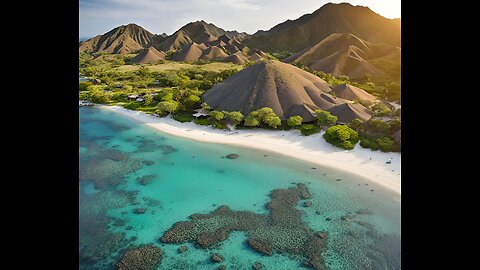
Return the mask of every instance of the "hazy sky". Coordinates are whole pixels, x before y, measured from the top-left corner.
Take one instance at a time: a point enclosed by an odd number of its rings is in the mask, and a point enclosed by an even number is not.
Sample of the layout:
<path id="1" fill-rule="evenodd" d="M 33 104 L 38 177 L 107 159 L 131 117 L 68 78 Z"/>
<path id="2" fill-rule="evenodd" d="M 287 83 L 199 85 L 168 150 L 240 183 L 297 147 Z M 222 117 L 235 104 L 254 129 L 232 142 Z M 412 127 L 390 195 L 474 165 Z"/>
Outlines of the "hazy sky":
<path id="1" fill-rule="evenodd" d="M 92 37 L 106 32 L 120 25 L 131 23 L 136 23 L 152 33 L 159 34 L 164 32 L 170 35 L 181 27 L 189 22 L 200 20 L 204 20 L 226 30 L 235 30 L 252 34 L 258 30 L 267 30 L 279 23 L 289 19 L 296 19 L 305 14 L 314 12 L 326 3 L 331 2 L 337 3 L 348 2 L 354 5 L 367 6 L 375 12 L 387 18 L 399 18 L 401 14 L 400 7 L 401 0 L 354 0 L 350 1 L 306 0 L 80 0 L 80 37 Z"/>

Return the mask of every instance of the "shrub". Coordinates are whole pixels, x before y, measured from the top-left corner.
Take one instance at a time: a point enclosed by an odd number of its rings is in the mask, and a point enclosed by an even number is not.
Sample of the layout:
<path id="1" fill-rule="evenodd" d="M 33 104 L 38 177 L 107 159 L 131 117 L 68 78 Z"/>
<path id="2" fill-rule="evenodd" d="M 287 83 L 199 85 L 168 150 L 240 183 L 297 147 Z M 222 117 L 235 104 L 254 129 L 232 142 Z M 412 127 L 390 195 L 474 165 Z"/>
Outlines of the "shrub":
<path id="1" fill-rule="evenodd" d="M 361 119 L 357 118 L 353 119 L 349 124 L 349 127 L 357 131 L 362 127 L 364 123 Z"/>
<path id="2" fill-rule="evenodd" d="M 272 115 L 265 117 L 264 122 L 269 126 L 276 129 L 280 124 L 281 126 L 281 119 L 277 116 L 270 116 Z"/>
<path id="3" fill-rule="evenodd" d="M 220 121 L 224 118 L 224 114 L 222 112 L 216 111 L 211 111 L 209 114 L 209 115 L 213 120 Z"/>
<path id="4" fill-rule="evenodd" d="M 395 142 L 391 139 L 388 137 L 381 137 L 376 140 L 376 142 L 378 145 L 379 149 L 383 152 L 389 152 L 394 150 L 394 148 Z"/>
<path id="5" fill-rule="evenodd" d="M 338 118 L 335 116 L 331 115 L 331 113 L 327 111 L 323 110 L 315 110 L 317 120 L 320 126 L 329 126 L 333 125 L 337 122 Z"/>
<path id="6" fill-rule="evenodd" d="M 260 123 L 252 113 L 250 113 L 245 120 L 245 124 L 243 125 L 250 127 L 255 127 L 259 125 Z"/>
<path id="7" fill-rule="evenodd" d="M 178 102 L 172 101 L 163 101 L 158 103 L 157 107 L 161 114 L 169 113 L 173 113 L 177 111 L 179 106 Z"/>
<path id="8" fill-rule="evenodd" d="M 191 114 L 185 113 L 178 113 L 173 115 L 172 114 L 172 118 L 177 121 L 180 122 L 184 123 L 185 122 L 191 122 L 194 118 Z"/>
<path id="9" fill-rule="evenodd" d="M 127 109 L 134 110 L 135 110 L 141 106 L 141 104 L 135 101 L 131 101 L 133 102 L 130 102 L 124 105 L 123 107 Z"/>
<path id="10" fill-rule="evenodd" d="M 319 132 L 320 130 L 321 129 L 317 126 L 310 124 L 305 124 L 300 127 L 300 132 L 301 130 L 302 135 L 307 136 L 309 136 Z"/>
<path id="11" fill-rule="evenodd" d="M 323 136 L 326 141 L 334 145 L 348 150 L 353 149 L 354 146 L 359 140 L 357 132 L 345 125 L 337 125 L 328 128 Z"/>
<path id="12" fill-rule="evenodd" d="M 379 117 L 384 116 L 390 115 L 392 112 L 392 111 L 388 106 L 381 102 L 378 103 L 372 106 L 372 108 L 371 108 L 374 113 L 374 115 Z"/>
<path id="13" fill-rule="evenodd" d="M 230 123 L 236 126 L 237 125 L 243 120 L 243 115 L 241 112 L 237 111 L 228 112 L 224 111 L 223 113 L 225 117 L 224 118 Z"/>
<path id="14" fill-rule="evenodd" d="M 369 123 L 370 126 L 373 131 L 381 133 L 388 133 L 388 131 L 390 127 L 389 123 L 382 120 L 376 119 L 371 119 Z"/>
<path id="15" fill-rule="evenodd" d="M 297 115 L 298 116 L 292 116 L 288 118 L 286 124 L 290 127 L 300 126 L 302 123 L 303 118 L 302 117 Z"/>

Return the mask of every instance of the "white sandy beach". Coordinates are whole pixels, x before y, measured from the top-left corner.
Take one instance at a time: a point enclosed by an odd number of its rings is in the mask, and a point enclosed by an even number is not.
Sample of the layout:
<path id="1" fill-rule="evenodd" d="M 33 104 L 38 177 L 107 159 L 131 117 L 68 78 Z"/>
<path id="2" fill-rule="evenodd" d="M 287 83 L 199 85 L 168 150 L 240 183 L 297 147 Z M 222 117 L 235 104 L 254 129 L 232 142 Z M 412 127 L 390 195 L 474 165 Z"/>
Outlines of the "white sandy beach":
<path id="1" fill-rule="evenodd" d="M 188 138 L 198 141 L 216 143 L 230 144 L 260 149 L 274 152 L 339 170 L 343 170 L 362 177 L 399 195 L 401 194 L 401 153 L 385 153 L 363 148 L 358 145 L 352 150 L 342 150 L 331 145 L 322 138 L 323 132 L 310 136 L 302 136 L 299 131 L 280 131 L 256 129 L 252 130 L 239 130 L 235 133 L 219 130 L 205 126 L 201 126 L 191 122 L 187 123 L 180 123 L 169 117 L 159 118 L 138 111 L 128 110 L 118 106 L 99 106 L 99 107 L 122 114 L 163 132 L 176 136 Z M 386 164 L 386 160 L 392 158 L 392 164 Z"/>

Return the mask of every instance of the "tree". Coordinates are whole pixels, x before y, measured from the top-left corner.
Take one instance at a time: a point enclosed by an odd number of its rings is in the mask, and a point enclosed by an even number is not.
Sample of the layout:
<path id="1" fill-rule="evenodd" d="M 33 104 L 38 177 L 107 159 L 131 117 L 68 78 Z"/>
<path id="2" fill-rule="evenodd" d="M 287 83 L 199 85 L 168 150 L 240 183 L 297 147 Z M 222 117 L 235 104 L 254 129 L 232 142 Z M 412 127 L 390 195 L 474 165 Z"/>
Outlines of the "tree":
<path id="1" fill-rule="evenodd" d="M 157 107 L 161 114 L 168 113 L 172 113 L 177 111 L 178 109 L 178 102 L 176 102 L 171 100 L 169 101 L 163 101 L 158 103 Z"/>
<path id="2" fill-rule="evenodd" d="M 392 134 L 401 129 L 401 119 L 397 117 L 395 118 L 389 122 L 390 128 L 390 134 Z"/>
<path id="3" fill-rule="evenodd" d="M 169 92 L 167 93 L 166 94 L 162 96 L 161 101 L 172 101 L 173 99 L 173 93 Z"/>
<path id="4" fill-rule="evenodd" d="M 209 114 L 209 116 L 213 119 L 217 121 L 221 121 L 224 117 L 224 114 L 222 112 L 216 111 L 211 111 Z"/>
<path id="5" fill-rule="evenodd" d="M 354 119 L 350 122 L 349 127 L 357 131 L 362 127 L 364 123 L 361 119 L 357 118 Z"/>
<path id="6" fill-rule="evenodd" d="M 376 119 L 371 119 L 369 124 L 373 131 L 376 132 L 383 133 L 387 133 L 390 128 L 390 127 L 389 123 L 382 120 Z"/>
<path id="7" fill-rule="evenodd" d="M 265 123 L 271 127 L 276 129 L 280 124 L 281 126 L 281 119 L 277 116 L 267 116 L 264 120 Z"/>
<path id="8" fill-rule="evenodd" d="M 378 145 L 381 151 L 385 152 L 389 152 L 394 150 L 393 149 L 395 142 L 391 139 L 388 137 L 381 137 L 376 140 L 376 142 Z"/>
<path id="9" fill-rule="evenodd" d="M 326 141 L 334 145 L 348 150 L 353 149 L 354 145 L 358 142 L 359 138 L 357 132 L 345 125 L 336 125 L 328 128 L 323 136 Z"/>
<path id="10" fill-rule="evenodd" d="M 153 99 L 153 96 L 149 94 L 148 94 L 143 97 L 144 99 L 144 103 L 147 107 L 148 106 L 152 103 Z"/>
<path id="11" fill-rule="evenodd" d="M 300 127 L 300 132 L 301 130 L 302 135 L 307 136 L 317 133 L 321 130 L 320 129 L 318 126 L 310 124 L 305 124 Z"/>
<path id="12" fill-rule="evenodd" d="M 272 116 L 273 113 L 276 116 L 274 113 L 272 108 L 267 107 L 263 107 L 263 108 L 257 110 L 259 119 L 263 121 L 267 116 Z"/>
<path id="13" fill-rule="evenodd" d="M 331 115 L 331 113 L 327 111 L 323 110 L 315 110 L 317 120 L 320 126 L 330 126 L 336 124 L 336 123 L 338 119 L 336 116 Z"/>
<path id="14" fill-rule="evenodd" d="M 199 97 L 195 95 L 189 95 L 184 101 L 185 105 L 190 108 L 194 107 L 196 105 L 201 101 L 200 97 Z"/>
<path id="15" fill-rule="evenodd" d="M 371 109 L 374 113 L 374 115 L 379 117 L 384 116 L 390 115 L 392 112 L 392 111 L 388 106 L 381 102 L 379 102 L 371 107 Z"/>
<path id="16" fill-rule="evenodd" d="M 297 115 L 298 116 L 292 116 L 287 119 L 287 125 L 290 127 L 300 126 L 302 123 L 303 118 L 302 117 Z"/>
<path id="17" fill-rule="evenodd" d="M 223 114 L 225 115 L 225 119 L 229 122 L 235 126 L 239 124 L 243 119 L 243 115 L 241 112 L 237 111 L 228 112 L 224 111 Z"/>
<path id="18" fill-rule="evenodd" d="M 245 124 L 244 124 L 245 126 L 254 127 L 258 126 L 260 123 L 255 116 L 250 113 L 245 120 Z"/>

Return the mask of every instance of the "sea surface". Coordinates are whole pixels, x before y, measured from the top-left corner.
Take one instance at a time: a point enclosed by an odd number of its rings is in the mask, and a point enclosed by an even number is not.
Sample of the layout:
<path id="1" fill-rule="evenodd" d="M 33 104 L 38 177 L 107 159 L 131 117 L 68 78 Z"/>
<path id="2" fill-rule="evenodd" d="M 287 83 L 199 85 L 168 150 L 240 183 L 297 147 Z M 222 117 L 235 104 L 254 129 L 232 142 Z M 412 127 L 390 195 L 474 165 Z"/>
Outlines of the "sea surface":
<path id="1" fill-rule="evenodd" d="M 224 204 L 232 209 L 264 214 L 269 211 L 264 205 L 270 201 L 271 190 L 293 187 L 298 183 L 305 183 L 311 195 L 312 207 L 304 207 L 300 202 L 297 208 L 303 210 L 302 221 L 314 231 L 321 231 L 327 234 L 326 247 L 322 255 L 327 269 L 400 269 L 401 210 L 399 197 L 356 176 L 268 152 L 219 144 L 203 143 L 167 135 L 113 112 L 93 107 L 81 107 L 79 152 L 80 157 L 79 186 L 79 269 L 113 269 L 125 250 L 147 244 L 153 244 L 164 250 L 163 258 L 158 269 L 216 269 L 221 264 L 209 262 L 212 253 L 220 253 L 225 259 L 223 264 L 229 269 L 250 269 L 255 262 L 263 264 L 265 269 L 307 269 L 302 266 L 302 258 L 286 254 L 263 256 L 247 246 L 245 232 L 232 232 L 227 239 L 212 249 L 197 248 L 193 243 L 173 244 L 162 243 L 159 238 L 177 222 L 189 220 L 189 216 L 196 213 L 208 214 Z M 185 244 L 189 249 L 181 254 L 176 249 Z M 224 157 L 232 153 L 240 155 L 235 160 Z"/>

